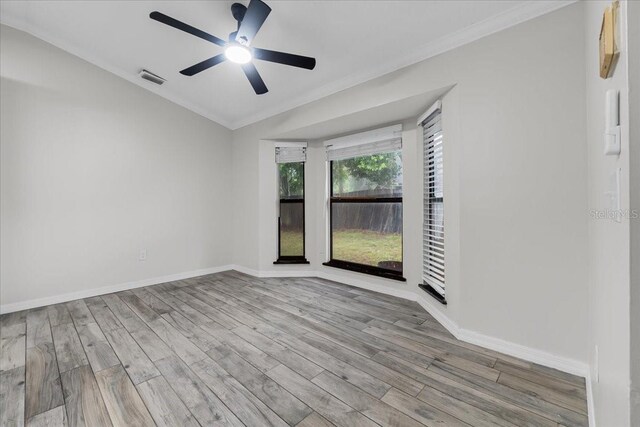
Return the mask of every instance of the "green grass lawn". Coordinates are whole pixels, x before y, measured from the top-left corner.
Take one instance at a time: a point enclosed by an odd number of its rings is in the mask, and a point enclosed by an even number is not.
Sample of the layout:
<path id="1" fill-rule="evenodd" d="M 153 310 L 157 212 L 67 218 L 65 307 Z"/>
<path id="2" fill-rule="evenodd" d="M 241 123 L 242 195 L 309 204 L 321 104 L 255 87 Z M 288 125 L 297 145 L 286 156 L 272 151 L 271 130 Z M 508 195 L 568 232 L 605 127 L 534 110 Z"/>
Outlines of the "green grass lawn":
<path id="1" fill-rule="evenodd" d="M 280 246 L 281 244 L 281 256 L 303 256 L 303 237 L 301 232 L 291 231 L 283 231 L 281 237 Z"/>
<path id="2" fill-rule="evenodd" d="M 362 230 L 340 230 L 333 233 L 333 258 L 337 260 L 349 261 L 363 264 L 377 266 L 380 261 L 402 261 L 402 236 L 398 233 L 385 234 Z M 281 255 L 285 256 L 290 255 L 302 255 L 302 238 L 300 233 L 292 232 L 283 232 L 281 243 Z"/>

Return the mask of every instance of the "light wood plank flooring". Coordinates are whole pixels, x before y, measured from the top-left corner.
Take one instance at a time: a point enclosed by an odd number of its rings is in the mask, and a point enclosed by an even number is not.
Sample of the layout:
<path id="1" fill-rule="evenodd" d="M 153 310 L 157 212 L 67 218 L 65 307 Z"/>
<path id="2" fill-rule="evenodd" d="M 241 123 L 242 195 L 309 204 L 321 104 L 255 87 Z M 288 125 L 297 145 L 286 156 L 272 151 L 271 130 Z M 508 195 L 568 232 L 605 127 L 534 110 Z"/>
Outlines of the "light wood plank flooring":
<path id="1" fill-rule="evenodd" d="M 213 425 L 252 426 L 527 426 L 588 426 L 584 379 L 458 341 L 416 303 L 316 278 L 258 279 L 235 272 L 226 272 L 25 311 L 1 316 L 0 426 L 97 426 L 110 425 L 209 426 Z"/>

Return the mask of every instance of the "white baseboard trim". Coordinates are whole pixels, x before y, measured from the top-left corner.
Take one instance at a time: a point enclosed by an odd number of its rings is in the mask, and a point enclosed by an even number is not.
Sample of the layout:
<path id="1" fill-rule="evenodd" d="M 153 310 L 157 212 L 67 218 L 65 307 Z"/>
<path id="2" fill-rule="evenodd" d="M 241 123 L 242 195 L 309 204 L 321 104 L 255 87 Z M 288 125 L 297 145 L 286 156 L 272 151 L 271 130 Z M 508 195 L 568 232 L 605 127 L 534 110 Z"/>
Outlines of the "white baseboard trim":
<path id="1" fill-rule="evenodd" d="M 529 347 L 467 329 L 461 327 L 440 310 L 436 309 L 432 302 L 424 296 L 419 295 L 417 299 L 418 303 L 453 335 L 458 339 L 465 342 L 479 346 L 534 363 L 575 375 L 586 378 L 589 373 L 589 367 L 586 363 L 572 359 L 556 355 Z"/>
<path id="2" fill-rule="evenodd" d="M 465 329 L 460 329 L 460 334 L 459 339 L 466 342 L 477 345 L 528 361 L 578 376 L 586 378 L 589 371 L 589 367 L 586 363 L 572 359 L 556 355 L 529 347 L 469 330 Z"/>
<path id="3" fill-rule="evenodd" d="M 290 277 L 317 277 L 318 273 L 316 271 L 300 269 L 296 270 L 277 270 L 271 271 L 257 270 L 243 266 L 239 265 L 230 265 L 229 268 L 245 274 L 259 278 L 267 278 Z"/>
<path id="4" fill-rule="evenodd" d="M 147 286 L 211 274 L 219 272 L 231 270 L 235 266 L 228 265 L 196 270 L 158 277 L 129 282 L 73 292 L 47 297 L 0 305 L 0 314 L 8 313 L 60 303 L 101 295 Z"/>

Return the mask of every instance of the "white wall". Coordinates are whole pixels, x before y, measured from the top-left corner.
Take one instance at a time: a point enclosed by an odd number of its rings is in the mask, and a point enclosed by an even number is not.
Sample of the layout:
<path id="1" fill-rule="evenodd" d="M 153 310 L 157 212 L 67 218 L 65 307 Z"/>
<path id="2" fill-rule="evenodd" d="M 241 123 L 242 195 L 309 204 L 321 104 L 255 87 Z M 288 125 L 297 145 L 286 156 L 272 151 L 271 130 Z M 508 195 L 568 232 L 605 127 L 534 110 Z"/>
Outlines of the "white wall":
<path id="1" fill-rule="evenodd" d="M 31 300 L 230 264 L 231 259 L 231 212 L 228 208 L 231 195 L 231 132 L 222 127 L 27 34 L 2 25 L 0 36 L 1 104 L 1 303 L 6 307 Z M 141 248 L 147 248 L 148 258 L 143 263 L 137 260 Z"/>
<path id="2" fill-rule="evenodd" d="M 629 247 L 630 220 L 627 216 L 618 223 L 611 219 L 600 219 L 589 216 L 589 345 L 593 392 L 598 426 L 626 426 L 630 424 L 629 407 L 630 350 L 629 345 L 630 330 L 629 301 L 630 268 Z M 610 190 L 610 175 L 617 167 L 622 169 L 621 190 L 621 208 L 625 210 L 630 208 L 629 191 L 629 113 L 626 30 L 626 2 L 621 2 L 620 17 L 620 57 L 613 76 L 605 80 L 599 77 L 599 62 L 598 41 L 603 11 L 610 2 L 604 1 L 585 2 L 587 109 L 587 123 L 589 202 L 589 211 L 602 211 L 613 208 L 606 193 Z M 620 156 L 604 156 L 603 147 L 605 92 L 609 89 L 620 89 L 620 117 L 622 128 L 622 151 Z M 597 345 L 599 355 L 596 359 L 595 349 Z"/>
<path id="3" fill-rule="evenodd" d="M 259 142 L 319 123 L 330 128 L 332 120 L 422 93 L 456 85 L 443 102 L 448 149 L 445 182 L 459 191 L 446 207 L 447 224 L 459 224 L 459 230 L 448 228 L 448 257 L 459 257 L 458 269 L 447 283 L 448 307 L 437 307 L 462 328 L 582 363 L 587 361 L 587 209 L 585 125 L 584 32 L 584 6 L 578 3 L 422 62 L 234 132 L 235 203 L 237 244 L 233 259 L 236 264 L 256 270 L 291 271 L 291 267 L 273 266 L 275 219 L 273 200 L 259 196 L 273 173 L 273 154 Z M 306 231 L 315 235 L 316 245 L 306 248 L 312 265 L 305 268 L 332 274 L 337 278 L 401 293 L 422 293 L 416 286 L 420 280 L 421 190 L 421 170 L 416 130 L 408 129 L 405 139 L 405 209 L 404 224 L 405 284 L 320 266 L 325 259 L 323 227 Z M 320 210 L 324 206 L 319 197 L 324 174 L 306 180 L 317 188 L 306 193 Z M 322 151 L 312 150 L 310 156 L 321 162 Z"/>

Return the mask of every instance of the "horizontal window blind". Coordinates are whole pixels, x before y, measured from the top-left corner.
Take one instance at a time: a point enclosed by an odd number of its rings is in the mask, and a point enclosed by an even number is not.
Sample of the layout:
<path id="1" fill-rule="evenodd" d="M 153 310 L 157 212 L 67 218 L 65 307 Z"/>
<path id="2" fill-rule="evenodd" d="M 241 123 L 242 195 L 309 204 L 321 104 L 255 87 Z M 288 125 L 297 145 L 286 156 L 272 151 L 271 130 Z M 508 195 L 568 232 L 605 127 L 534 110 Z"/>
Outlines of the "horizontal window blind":
<path id="1" fill-rule="evenodd" d="M 391 152 L 397 151 L 402 148 L 402 125 L 396 125 L 325 141 L 325 145 L 327 152 L 327 160 L 331 161 Z"/>
<path id="2" fill-rule="evenodd" d="M 300 146 L 291 147 L 277 146 L 275 149 L 275 153 L 276 163 L 283 163 L 306 162 L 306 147 Z"/>
<path id="3" fill-rule="evenodd" d="M 445 258 L 444 235 L 444 205 L 443 182 L 443 135 L 441 125 L 441 112 L 438 107 L 422 122 L 424 147 L 424 195 L 423 218 L 423 280 L 444 297 L 445 285 Z"/>

